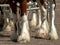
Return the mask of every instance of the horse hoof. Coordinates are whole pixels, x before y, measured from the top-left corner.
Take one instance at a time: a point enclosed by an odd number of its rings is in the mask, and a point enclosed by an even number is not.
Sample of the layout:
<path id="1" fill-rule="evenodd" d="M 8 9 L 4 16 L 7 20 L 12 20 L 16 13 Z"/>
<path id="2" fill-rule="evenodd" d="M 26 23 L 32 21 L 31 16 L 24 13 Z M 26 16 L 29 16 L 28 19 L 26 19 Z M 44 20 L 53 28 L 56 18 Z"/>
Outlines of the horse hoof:
<path id="1" fill-rule="evenodd" d="M 19 36 L 18 38 L 18 42 L 23 43 L 29 42 L 30 40 L 30 38 Z"/>

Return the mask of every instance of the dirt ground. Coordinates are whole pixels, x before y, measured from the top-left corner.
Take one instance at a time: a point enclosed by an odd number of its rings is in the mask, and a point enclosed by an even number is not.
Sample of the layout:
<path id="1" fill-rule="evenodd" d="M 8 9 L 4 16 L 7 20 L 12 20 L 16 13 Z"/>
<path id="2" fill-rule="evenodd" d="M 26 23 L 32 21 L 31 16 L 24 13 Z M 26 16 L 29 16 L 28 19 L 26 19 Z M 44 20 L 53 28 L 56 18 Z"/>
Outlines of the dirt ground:
<path id="1" fill-rule="evenodd" d="M 9 35 L 8 34 L 4 35 L 3 36 L 4 32 L 3 34 L 0 32 L 0 45 L 60 45 L 60 0 L 56 0 L 57 3 L 55 4 L 57 5 L 56 8 L 56 16 L 55 23 L 59 37 L 59 39 L 55 41 L 51 40 L 42 39 L 38 39 L 31 37 L 31 41 L 28 43 L 24 43 L 12 42 L 10 39 Z M 34 29 L 33 28 L 33 30 L 34 30 Z M 33 36 L 33 33 L 32 34 Z"/>

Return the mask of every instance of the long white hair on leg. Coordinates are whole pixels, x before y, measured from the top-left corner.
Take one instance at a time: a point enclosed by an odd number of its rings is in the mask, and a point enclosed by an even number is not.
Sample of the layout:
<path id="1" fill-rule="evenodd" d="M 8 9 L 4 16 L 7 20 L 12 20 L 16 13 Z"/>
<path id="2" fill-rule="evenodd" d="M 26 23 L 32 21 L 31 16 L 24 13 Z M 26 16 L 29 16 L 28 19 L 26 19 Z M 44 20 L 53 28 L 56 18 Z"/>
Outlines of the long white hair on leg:
<path id="1" fill-rule="evenodd" d="M 30 22 L 30 26 L 34 27 L 35 25 L 36 27 L 37 22 L 36 13 L 33 13 L 32 20 Z"/>
<path id="2" fill-rule="evenodd" d="M 25 42 L 23 43 L 31 41 L 30 40 L 29 30 L 29 26 L 27 16 L 25 13 L 23 17 L 22 16 L 23 24 L 22 23 L 23 27 L 22 25 L 21 35 L 19 35 L 18 40 L 20 42 Z"/>
<path id="3" fill-rule="evenodd" d="M 50 35 L 51 39 L 57 40 L 58 38 L 58 36 L 55 25 L 54 26 L 55 14 L 55 9 L 54 11 L 55 4 L 52 4 L 52 19 L 51 30 Z"/>
<path id="4" fill-rule="evenodd" d="M 10 20 L 10 21 L 6 27 L 4 31 L 9 32 L 11 31 L 14 25 L 13 21 Z"/>
<path id="5" fill-rule="evenodd" d="M 36 36 L 43 38 L 45 38 L 47 35 L 49 31 L 47 30 L 49 30 L 49 26 L 47 20 L 45 20 L 45 21 L 40 28 L 37 33 L 39 34 Z"/>

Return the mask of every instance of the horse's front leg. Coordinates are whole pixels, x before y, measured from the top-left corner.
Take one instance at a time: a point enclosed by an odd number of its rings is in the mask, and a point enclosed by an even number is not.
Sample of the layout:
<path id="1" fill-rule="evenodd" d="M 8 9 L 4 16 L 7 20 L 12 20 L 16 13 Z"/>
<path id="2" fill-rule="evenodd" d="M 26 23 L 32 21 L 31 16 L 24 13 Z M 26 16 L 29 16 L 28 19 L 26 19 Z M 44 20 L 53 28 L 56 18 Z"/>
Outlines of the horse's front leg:
<path id="1" fill-rule="evenodd" d="M 51 39 L 57 40 L 58 39 L 58 35 L 56 29 L 54 22 L 55 18 L 55 11 L 54 7 L 55 9 L 55 4 L 54 3 L 52 4 L 51 2 L 51 6 L 50 15 L 51 13 L 50 18 L 50 23 L 51 23 L 50 27 L 50 31 L 49 36 L 50 34 Z"/>
<path id="2" fill-rule="evenodd" d="M 23 43 L 31 41 L 30 40 L 29 29 L 28 21 L 27 16 L 25 13 L 22 18 L 22 22 L 23 20 L 21 27 L 22 25 L 21 29 L 21 33 L 18 38 L 19 43 L 20 42 L 25 42 Z"/>
<path id="3" fill-rule="evenodd" d="M 21 16 L 20 14 L 22 23 L 21 25 L 22 27 L 21 28 L 21 32 L 18 38 L 18 42 L 25 42 L 23 43 L 28 42 L 30 41 L 29 28 L 28 20 L 27 15 L 27 10 L 26 12 L 27 6 L 27 0 L 23 0 L 20 4 L 21 9 L 20 7 L 21 11 Z"/>
<path id="4" fill-rule="evenodd" d="M 36 12 L 38 11 L 35 10 L 30 11 L 32 12 L 32 18 L 30 22 L 30 26 L 33 27 L 35 27 L 37 24 L 37 16 Z M 30 1 L 32 2 L 30 3 L 33 3 L 33 7 L 31 4 L 31 7 L 35 8 L 36 7 L 35 2 Z"/>

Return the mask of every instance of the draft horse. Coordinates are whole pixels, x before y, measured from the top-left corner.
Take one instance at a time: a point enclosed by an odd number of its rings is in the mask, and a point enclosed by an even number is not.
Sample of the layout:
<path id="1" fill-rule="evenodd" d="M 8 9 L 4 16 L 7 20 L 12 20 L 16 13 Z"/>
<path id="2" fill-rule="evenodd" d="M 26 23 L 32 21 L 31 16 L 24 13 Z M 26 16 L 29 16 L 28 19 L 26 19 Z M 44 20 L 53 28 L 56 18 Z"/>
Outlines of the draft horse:
<path id="1" fill-rule="evenodd" d="M 15 32 L 13 31 L 11 35 L 12 35 L 11 38 L 12 40 L 16 40 L 16 38 L 15 37 L 16 37 L 16 35 L 18 35 L 17 41 L 21 42 L 20 41 L 23 41 L 24 42 L 28 41 L 29 42 L 30 41 L 30 35 L 29 35 L 29 26 L 28 26 L 27 11 L 26 10 L 27 9 L 27 0 L 9 0 L 7 2 L 10 6 L 12 10 L 12 12 L 11 12 L 11 19 L 10 22 L 12 22 L 12 24 L 13 26 L 12 27 L 14 27 L 17 24 L 15 23 L 17 20 L 16 18 L 17 18 L 17 16 L 20 18 L 20 23 L 22 23 L 20 24 L 22 26 L 20 27 L 21 28 L 19 33 L 19 35 L 18 34 L 16 34 L 17 32 Z M 14 23 L 13 18 L 15 16 L 15 18 L 14 19 L 16 19 Z M 18 12 L 22 12 L 20 14 L 18 14 Z M 12 12 L 14 13 L 12 16 Z M 17 7 L 19 7 L 18 9 Z M 18 10 L 20 10 L 18 11 Z M 15 37 L 14 36 L 15 35 Z M 18 16 L 19 15 L 19 16 Z M 20 16 L 20 17 L 19 16 Z M 16 29 L 16 28 L 15 28 Z M 16 35 L 15 35 L 16 34 Z"/>
<path id="2" fill-rule="evenodd" d="M 54 40 L 58 39 L 58 36 L 55 28 L 54 21 L 55 17 L 53 16 L 55 16 L 55 12 L 54 7 L 55 9 L 55 5 L 54 1 L 56 0 L 47 0 L 49 1 L 51 5 L 50 4 L 51 8 L 50 12 L 51 18 L 49 19 L 51 19 L 50 23 L 51 22 L 50 28 L 48 22 L 46 15 L 47 17 L 47 9 L 46 4 L 46 0 L 35 0 L 38 2 L 38 6 L 39 6 L 41 10 L 41 15 L 42 13 L 41 18 L 41 25 L 39 29 L 38 31 L 37 29 L 37 37 L 41 37 L 44 38 L 48 33 L 51 38 L 52 39 L 56 39 Z M 21 25 L 21 29 L 19 33 L 19 35 L 17 39 L 17 41 L 21 42 L 21 41 L 25 42 L 29 42 L 30 40 L 29 28 L 27 16 L 27 10 L 26 12 L 27 6 L 27 0 L 8 0 L 7 2 L 10 6 L 12 10 L 13 13 L 16 14 L 16 17 L 17 15 L 16 11 L 17 13 L 17 7 L 18 5 L 20 12 L 21 10 L 20 18 L 21 18 L 20 22 L 22 22 Z M 12 40 L 15 40 L 16 35 L 15 34 L 17 33 L 15 32 L 14 31 L 11 37 Z M 11 21 L 13 25 L 14 28 L 14 24 L 15 25 L 13 20 L 11 20 Z M 12 19 L 13 19 L 13 18 L 12 17 Z M 15 35 L 15 38 L 14 36 Z"/>

